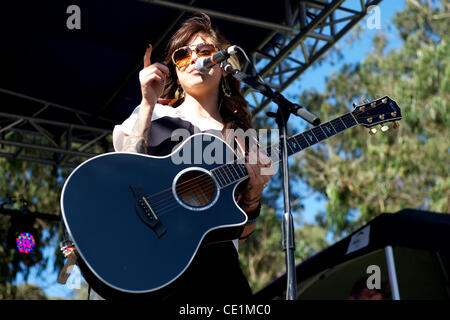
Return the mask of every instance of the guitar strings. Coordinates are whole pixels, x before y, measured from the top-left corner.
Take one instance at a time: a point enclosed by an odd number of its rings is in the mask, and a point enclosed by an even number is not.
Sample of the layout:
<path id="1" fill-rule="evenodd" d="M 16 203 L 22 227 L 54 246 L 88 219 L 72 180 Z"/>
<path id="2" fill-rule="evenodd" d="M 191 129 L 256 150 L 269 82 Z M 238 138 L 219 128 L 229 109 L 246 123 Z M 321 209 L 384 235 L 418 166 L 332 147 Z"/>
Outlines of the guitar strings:
<path id="1" fill-rule="evenodd" d="M 211 183 L 212 178 L 206 174 L 201 175 L 201 176 L 191 179 L 180 184 L 180 185 L 184 184 L 184 186 L 176 189 L 180 191 L 177 193 L 181 196 L 188 194 L 189 193 L 185 191 L 190 191 L 193 184 L 194 180 L 199 180 L 194 184 L 198 186 L 198 190 L 203 191 L 203 196 L 205 192 L 206 193 L 216 192 L 216 184 L 213 182 Z M 156 210 L 160 210 L 165 209 L 165 205 L 167 204 L 167 200 L 172 200 L 174 199 L 171 187 L 170 188 L 157 193 L 161 196 L 158 197 L 154 197 L 155 194 L 148 196 L 149 200 Z M 230 182 L 223 186 L 223 188 L 244 179 L 249 175 L 241 170 L 240 171 L 246 175 L 236 180 L 234 176 L 232 179 L 227 176 Z M 246 160 L 243 158 L 239 158 L 239 159 L 227 164 L 239 164 L 240 161 L 242 165 L 242 160 Z M 202 183 L 206 182 L 207 179 L 209 182 L 209 186 L 205 188 L 201 188 L 199 185 Z M 210 171 L 219 169 L 216 168 Z M 235 169 L 235 172 L 239 175 Z M 220 171 L 217 172 L 220 174 Z"/>
<path id="2" fill-rule="evenodd" d="M 149 198 L 151 204 L 155 211 L 161 212 L 166 209 L 171 207 L 172 204 L 176 204 L 175 207 L 177 207 L 178 202 L 173 200 L 175 199 L 171 189 L 164 193 L 165 197 L 156 198 L 157 202 Z M 208 197 L 204 194 L 211 193 L 216 193 L 216 184 L 212 183 L 209 183 L 209 186 L 205 188 L 197 188 L 198 191 L 195 191 L 193 195 L 198 197 L 199 194 Z M 190 190 L 192 189 L 185 185 L 183 189 L 178 192 L 179 197 L 183 199 L 183 195 L 188 195 Z M 239 180 L 233 181 L 226 185 L 221 188 L 224 188 L 242 180 L 247 177 L 247 175 Z M 209 179 L 211 177 L 204 175 L 202 180 Z M 171 201 L 166 201 L 170 199 Z M 197 193 L 197 195 L 194 194 Z"/>
<path id="3" fill-rule="evenodd" d="M 155 212 L 158 211 L 158 216 L 161 216 L 165 214 L 175 208 L 179 207 L 181 205 L 176 201 L 160 201 L 157 203 L 151 203 L 152 207 L 155 211 Z M 204 190 L 197 186 L 193 193 L 195 197 L 199 198 L 199 194 L 203 196 L 203 197 L 207 197 L 204 191 L 208 192 L 211 191 L 215 191 L 216 188 L 212 187 L 213 188 L 208 188 Z M 190 193 L 185 190 L 178 192 L 178 196 L 184 197 L 182 196 Z M 167 200 L 169 199 L 174 200 L 174 197 L 171 191 L 166 199 Z M 191 192 L 191 189 L 187 190 Z M 159 206 L 162 205 L 164 206 Z"/>
<path id="4" fill-rule="evenodd" d="M 169 212 L 173 211 L 175 209 L 180 207 L 181 205 L 176 201 L 169 201 L 171 202 L 164 201 L 163 206 L 158 208 L 153 209 L 155 210 L 155 213 L 157 209 L 158 211 L 158 216 L 162 216 Z M 215 191 L 215 189 L 216 189 L 214 184 L 212 184 L 212 187 L 207 188 L 203 190 L 199 189 L 201 191 L 207 191 L 205 192 Z M 170 196 L 168 197 L 174 199 L 173 195 L 170 191 Z M 180 192 L 180 194 L 186 194 L 185 190 L 184 192 Z M 226 187 L 232 184 L 233 183 L 231 183 L 223 187 Z M 205 193 L 203 192 L 202 195 L 205 196 Z M 210 178 L 207 175 L 206 178 Z M 159 204 L 161 204 L 161 201 L 159 201 Z M 209 201 L 207 204 L 210 203 Z"/>
<path id="5" fill-rule="evenodd" d="M 208 174 L 203 174 L 199 176 L 188 180 L 177 185 L 177 190 L 180 190 L 179 194 L 186 194 L 186 189 L 190 189 L 195 181 L 195 185 L 206 182 L 208 180 L 213 180 Z M 147 196 L 150 201 L 157 207 L 160 203 L 172 198 L 172 188 L 169 188 L 154 194 Z M 224 188 L 247 177 L 248 173 L 244 172 L 240 167 L 239 170 L 245 176 L 241 178 L 239 172 L 233 167 L 232 167 L 236 173 L 239 178 L 237 180 L 234 176 L 230 178 L 225 171 L 223 176 L 219 171 L 220 167 L 218 167 L 211 170 L 210 172 L 217 171 L 218 173 L 226 183 L 222 188 Z M 245 158 L 239 158 L 231 162 L 225 164 L 233 165 L 244 164 L 245 162 Z M 210 192 L 216 189 L 216 183 L 208 183 L 211 185 L 205 189 L 199 189 L 208 192 Z M 277 153 L 280 150 L 276 149 Z M 226 177 L 230 182 L 228 183 Z M 154 196 L 159 195 L 158 198 Z M 185 185 L 180 188 L 181 185 Z"/>
<path id="6" fill-rule="evenodd" d="M 201 187 L 197 185 L 203 184 L 208 181 L 210 185 L 207 189 L 200 189 L 208 192 L 216 189 L 216 185 L 213 181 L 211 177 L 205 173 L 200 176 L 191 179 L 181 183 L 177 185 L 176 189 L 179 194 L 185 194 L 194 186 Z M 162 202 L 171 198 L 172 196 L 172 188 L 169 188 L 157 193 L 160 196 L 155 197 L 156 194 L 154 194 L 147 196 L 152 203 L 157 206 Z M 229 177 L 230 183 L 222 187 L 224 188 L 230 184 L 241 180 L 231 181 Z M 246 177 L 247 175 L 241 178 L 242 179 Z"/>
<path id="7" fill-rule="evenodd" d="M 160 206 L 162 201 L 166 205 L 166 200 L 173 199 L 172 189 L 170 188 L 149 196 L 148 197 L 154 207 L 160 210 L 165 208 Z M 186 189 L 190 189 L 194 182 L 196 184 L 200 184 L 206 182 L 206 180 L 211 180 L 210 176 L 203 174 L 203 175 L 190 179 L 178 185 L 177 189 L 180 195 L 186 194 Z M 215 189 L 215 184 L 211 184 L 213 185 L 202 191 L 210 192 Z M 235 164 L 241 162 L 246 159 L 240 158 L 236 161 L 233 161 L 232 164 Z M 277 144 L 270 147 L 276 150 L 274 152 L 279 152 Z M 214 169 L 223 177 L 219 170 L 220 167 Z M 224 172 L 225 176 L 229 179 L 231 183 L 236 182 L 231 180 L 228 176 L 226 176 L 226 172 Z M 160 197 L 156 197 L 159 193 Z M 181 187 L 181 185 L 185 185 Z"/>
<path id="8" fill-rule="evenodd" d="M 179 184 L 177 188 L 178 192 L 181 196 L 186 193 L 186 189 L 190 189 L 194 182 L 197 184 L 201 184 L 212 178 L 206 174 L 202 174 L 202 175 L 186 181 Z M 158 209 L 164 209 L 164 207 L 160 207 L 162 201 L 163 202 L 167 202 L 164 200 L 173 199 L 171 189 L 166 189 L 156 194 L 150 195 L 149 199 L 155 207 L 155 208 L 159 207 Z M 210 183 L 212 185 L 202 191 L 210 192 L 216 188 L 215 185 Z M 279 148 L 275 147 L 276 152 L 279 152 Z M 217 172 L 220 174 L 220 171 L 216 167 Z M 159 193 L 160 197 L 154 197 Z M 240 158 L 238 162 L 244 158 Z M 236 160 L 232 163 L 235 164 Z M 228 178 L 230 181 L 232 179 Z M 236 173 L 239 173 L 236 171 L 235 169 Z M 181 187 L 181 185 L 185 185 Z"/>
<path id="9" fill-rule="evenodd" d="M 166 189 L 165 192 L 159 192 L 160 196 L 151 198 L 148 196 L 153 208 L 159 211 L 164 210 L 170 207 L 171 203 L 178 203 L 175 201 L 171 201 L 167 202 L 167 200 L 175 200 L 171 189 Z M 206 180 L 211 180 L 211 177 L 203 173 L 203 175 L 189 180 L 180 184 L 184 184 L 183 188 L 177 188 L 179 196 L 183 197 L 181 196 L 188 194 L 191 189 L 192 183 L 195 179 L 197 185 Z M 197 191 L 197 196 L 200 194 L 205 196 L 205 193 L 209 193 L 216 192 L 216 184 L 210 182 L 208 187 L 204 188 L 196 188 L 201 192 L 199 193 Z M 228 176 L 229 183 L 222 187 L 222 189 L 234 183 L 247 178 L 248 174 L 236 180 L 234 176 L 232 181 Z M 240 161 L 241 165 L 245 159 L 240 157 L 239 159 L 227 164 L 239 164 Z M 218 170 L 216 168 L 212 170 Z M 239 173 L 235 170 L 237 174 Z M 189 185 L 186 184 L 189 183 Z"/>
<path id="10" fill-rule="evenodd" d="M 232 165 L 245 164 L 245 158 L 239 158 L 231 162 L 226 163 L 219 167 L 213 169 L 209 172 L 215 173 L 212 171 L 217 171 L 218 175 L 224 180 L 226 184 L 221 188 L 223 188 L 248 176 L 248 173 L 244 172 L 239 166 L 239 171 L 241 171 L 241 174 L 244 174 L 244 177 L 239 177 L 240 173 L 236 170 L 234 166 L 232 167 L 236 173 L 239 178 L 236 180 L 234 176 L 231 179 L 226 172 L 221 173 L 219 169 L 225 165 Z M 201 176 L 193 178 L 179 184 L 178 186 L 183 185 L 183 187 L 188 188 L 195 182 L 198 183 L 210 179 L 210 177 L 206 174 L 202 174 Z M 154 200 L 159 199 L 163 200 L 168 198 L 158 197 L 160 198 L 154 196 L 159 195 L 164 196 L 172 192 L 172 188 L 168 188 L 162 191 L 149 195 L 148 198 Z M 277 153 L 279 150 L 275 145 L 270 148 L 275 148 Z M 228 184 L 227 180 L 231 181 Z M 189 183 L 191 185 L 186 185 Z M 157 203 L 159 202 L 154 202 Z"/>
<path id="11" fill-rule="evenodd" d="M 211 177 L 205 173 L 197 177 L 188 180 L 177 185 L 179 190 L 179 186 L 184 185 L 182 188 L 185 190 L 190 189 L 193 183 L 198 184 L 201 182 L 204 182 L 211 179 Z M 166 189 L 148 196 L 147 197 L 156 204 L 166 199 L 171 198 L 166 196 L 172 193 L 172 188 L 168 188 Z M 237 180 L 233 176 L 233 179 L 226 175 L 225 171 L 223 176 L 219 170 L 223 165 L 221 166 L 213 169 L 210 172 L 214 175 L 215 170 L 227 184 L 222 187 L 223 188 L 248 176 L 248 173 L 243 172 L 240 168 L 241 173 L 245 174 L 245 176 Z M 231 162 L 225 163 L 224 165 L 232 165 L 245 164 L 245 158 L 239 158 Z M 233 168 L 239 177 L 239 174 L 237 170 Z M 227 177 L 230 182 L 231 183 L 227 183 Z M 213 188 L 216 186 L 213 182 Z M 154 196 L 159 195 L 159 198 Z M 153 200 L 158 200 L 156 202 Z"/>
<path id="12" fill-rule="evenodd" d="M 202 176 L 191 179 L 186 181 L 180 184 L 185 184 L 190 182 L 194 182 L 194 180 L 196 180 L 200 178 L 208 178 L 208 176 L 206 176 L 202 175 Z M 153 197 L 158 194 L 163 193 L 164 193 L 171 190 L 172 189 L 167 189 L 151 195 Z M 278 144 L 276 144 L 270 147 L 277 149 L 274 151 L 279 152 L 278 145 Z M 245 158 L 240 158 L 236 161 L 234 161 L 226 164 L 238 164 L 234 162 L 239 162 L 239 160 L 243 160 Z M 223 179 L 223 175 L 217 170 L 221 167 L 219 167 L 212 170 L 210 171 L 216 170 L 222 177 Z M 361 113 L 363 112 L 360 112 L 357 114 Z M 231 182 L 231 179 L 227 179 L 230 180 Z M 236 173 L 238 173 L 237 170 Z M 227 180 L 225 179 L 224 179 L 225 181 Z M 289 144 L 288 145 L 290 148 Z M 225 171 L 224 173 L 226 174 Z M 292 149 L 291 151 L 293 151 Z"/>
<path id="13" fill-rule="evenodd" d="M 197 183 L 203 180 L 204 182 L 204 180 L 213 179 L 206 173 L 204 173 L 199 176 L 194 178 L 192 178 L 184 182 L 177 184 L 178 187 L 182 185 L 184 186 L 182 187 L 190 187 L 194 182 Z M 226 183 L 227 182 L 223 175 L 222 175 L 219 170 L 220 166 L 209 171 L 214 175 L 216 171 Z M 172 188 L 168 188 L 166 189 L 161 191 L 150 195 L 147 197 L 152 197 L 154 200 L 156 195 L 164 193 L 172 190 Z M 233 161 L 235 162 L 230 162 L 223 165 L 233 165 L 233 164 L 237 165 L 239 161 Z M 236 182 L 231 180 L 228 176 L 226 176 L 230 182 L 230 183 L 234 182 Z M 241 170 L 240 171 L 247 176 L 247 174 Z M 235 170 L 238 175 L 240 174 Z M 189 186 L 186 184 L 190 183 L 190 185 Z M 241 160 L 242 158 L 238 159 Z M 226 174 L 225 171 L 224 174 Z"/>
<path id="14" fill-rule="evenodd" d="M 167 205 L 163 207 L 156 209 L 154 209 L 156 213 L 156 210 L 158 210 L 157 215 L 159 217 L 163 216 L 168 213 L 173 211 L 173 210 L 181 207 L 181 203 L 180 205 L 177 201 L 173 201 L 165 204 L 167 204 Z M 204 205 L 211 203 L 210 202 L 210 200 L 209 202 Z M 203 206 L 199 206 L 200 209 Z"/>
<path id="15" fill-rule="evenodd" d="M 190 189 L 194 182 L 197 184 L 203 183 L 212 178 L 206 174 L 204 174 L 197 177 L 193 178 L 181 183 L 180 185 L 185 185 L 182 187 L 178 187 L 179 193 L 181 195 L 186 194 L 185 190 Z M 158 207 L 161 203 L 162 202 L 166 202 L 165 200 L 172 198 L 172 192 L 171 187 L 167 189 L 159 192 L 148 196 L 150 201 L 150 198 L 152 198 L 153 206 Z M 211 186 L 206 189 L 203 190 L 209 192 L 212 190 L 216 189 L 215 184 L 213 183 L 211 188 Z M 243 160 L 245 158 L 240 158 L 236 161 L 234 161 L 229 164 L 238 164 L 235 162 L 239 162 L 239 160 Z M 165 207 L 159 207 L 159 210 L 163 210 L 170 207 L 167 206 Z M 354 112 L 357 116 L 363 112 Z M 218 172 L 219 167 L 212 170 L 217 170 L 217 172 L 221 175 L 219 170 Z M 280 149 L 278 149 L 275 144 L 275 148 L 278 153 Z M 233 182 L 230 183 L 232 183 L 237 181 L 233 181 L 228 177 L 229 180 Z M 202 191 L 202 190 L 199 186 L 197 186 L 200 191 Z M 161 196 L 159 197 L 154 197 L 159 194 Z M 236 171 L 235 169 L 236 173 L 239 173 Z M 199 181 L 194 181 L 197 180 Z M 159 201 L 154 201 L 157 200 Z"/>

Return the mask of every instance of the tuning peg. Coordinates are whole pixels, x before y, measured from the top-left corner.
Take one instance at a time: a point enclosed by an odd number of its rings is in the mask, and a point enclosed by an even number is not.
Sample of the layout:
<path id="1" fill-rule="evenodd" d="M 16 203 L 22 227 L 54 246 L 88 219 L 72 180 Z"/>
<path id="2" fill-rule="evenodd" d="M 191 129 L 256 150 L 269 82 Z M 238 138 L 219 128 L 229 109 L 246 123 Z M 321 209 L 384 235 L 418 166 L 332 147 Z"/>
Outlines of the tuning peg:
<path id="1" fill-rule="evenodd" d="M 393 127 L 392 125 L 393 129 L 398 129 L 399 127 L 399 123 L 396 121 L 394 121 L 393 123 Z"/>
<path id="2" fill-rule="evenodd" d="M 389 130 L 389 126 L 386 125 L 382 125 L 384 126 L 381 126 L 380 130 L 383 132 L 385 132 Z"/>
<path id="3" fill-rule="evenodd" d="M 370 128 L 369 131 L 370 136 L 371 135 L 375 135 L 377 133 L 377 129 L 375 128 Z"/>

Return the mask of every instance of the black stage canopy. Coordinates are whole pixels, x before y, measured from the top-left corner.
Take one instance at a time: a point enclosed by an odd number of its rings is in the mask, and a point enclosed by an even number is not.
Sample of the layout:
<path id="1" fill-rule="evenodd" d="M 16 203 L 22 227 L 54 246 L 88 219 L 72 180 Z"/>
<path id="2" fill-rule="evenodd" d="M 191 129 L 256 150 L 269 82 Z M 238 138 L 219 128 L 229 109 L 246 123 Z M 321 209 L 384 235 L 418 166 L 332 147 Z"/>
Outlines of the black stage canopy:
<path id="1" fill-rule="evenodd" d="M 380 215 L 367 224 L 348 236 L 322 251 L 312 256 L 296 266 L 297 290 L 299 299 L 348 299 L 353 284 L 364 276 L 370 276 L 366 268 L 371 265 L 376 265 L 380 267 L 383 280 L 390 285 L 390 293 L 393 297 L 394 280 L 398 283 L 399 299 L 450 299 L 450 285 L 449 281 L 450 269 L 450 214 L 405 209 L 394 214 L 386 213 Z M 260 300 L 279 299 L 284 299 L 286 283 L 286 274 L 283 274 L 254 295 Z M 392 266 L 389 265 L 388 255 L 392 254 Z"/>
<path id="2" fill-rule="evenodd" d="M 73 168 L 86 159 L 99 153 L 112 151 L 110 136 L 114 124 L 123 121 L 140 101 L 138 73 L 142 66 L 143 55 L 148 42 L 154 45 L 153 61 L 163 60 L 166 41 L 178 26 L 179 22 L 196 11 L 204 11 L 212 17 L 214 23 L 233 43 L 242 47 L 254 62 L 265 81 L 279 91 L 283 90 L 321 57 L 337 41 L 366 15 L 369 7 L 377 4 L 382 0 L 348 0 L 274 1 L 262 0 L 230 1 L 185 0 L 173 1 L 151 0 L 85 0 L 48 0 L 44 1 L 8 1 L 2 5 L 0 16 L 0 31 L 2 43 L 0 54 L 0 156 Z M 245 94 L 251 94 L 250 106 L 255 114 L 270 102 L 244 88 Z M 72 6 L 78 6 L 80 29 L 69 29 L 67 23 L 75 12 Z"/>

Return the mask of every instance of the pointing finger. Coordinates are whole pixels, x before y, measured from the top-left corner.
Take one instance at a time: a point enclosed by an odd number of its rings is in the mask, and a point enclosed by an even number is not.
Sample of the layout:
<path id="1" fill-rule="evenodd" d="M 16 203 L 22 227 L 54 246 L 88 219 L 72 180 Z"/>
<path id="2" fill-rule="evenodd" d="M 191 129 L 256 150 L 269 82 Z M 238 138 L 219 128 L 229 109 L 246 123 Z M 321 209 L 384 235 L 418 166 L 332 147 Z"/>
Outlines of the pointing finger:
<path id="1" fill-rule="evenodd" d="M 152 49 L 152 45 L 150 44 L 147 49 L 144 56 L 143 61 L 144 68 L 145 68 L 151 65 L 151 57 Z"/>

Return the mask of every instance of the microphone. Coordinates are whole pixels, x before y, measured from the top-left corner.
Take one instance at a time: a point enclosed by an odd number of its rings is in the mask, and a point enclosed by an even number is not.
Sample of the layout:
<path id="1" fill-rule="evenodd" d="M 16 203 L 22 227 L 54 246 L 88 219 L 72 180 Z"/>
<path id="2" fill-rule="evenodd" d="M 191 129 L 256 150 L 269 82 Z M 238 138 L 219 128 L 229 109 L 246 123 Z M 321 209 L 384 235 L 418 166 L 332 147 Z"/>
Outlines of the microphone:
<path id="1" fill-rule="evenodd" d="M 222 50 L 216 53 L 209 57 L 206 57 L 198 58 L 195 64 L 195 66 L 196 70 L 203 74 L 204 74 L 208 73 L 211 68 L 215 65 L 227 59 L 233 54 L 237 53 L 237 46 L 234 45 L 224 50 Z"/>

